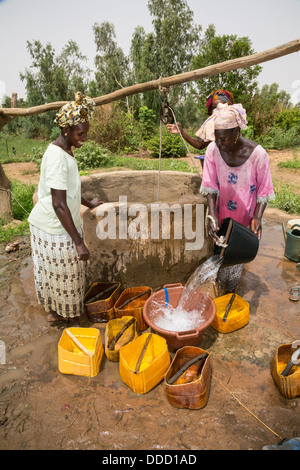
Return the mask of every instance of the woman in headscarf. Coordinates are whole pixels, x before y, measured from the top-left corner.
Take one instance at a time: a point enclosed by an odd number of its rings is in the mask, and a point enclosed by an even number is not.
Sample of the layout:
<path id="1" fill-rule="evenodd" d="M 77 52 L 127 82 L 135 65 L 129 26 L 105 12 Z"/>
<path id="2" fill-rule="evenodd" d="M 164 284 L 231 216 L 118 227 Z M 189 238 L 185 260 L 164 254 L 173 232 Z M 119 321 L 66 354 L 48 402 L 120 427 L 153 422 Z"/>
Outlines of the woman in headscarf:
<path id="1" fill-rule="evenodd" d="M 209 93 L 211 94 L 207 97 L 206 106 L 208 115 L 210 116 L 219 103 L 227 103 L 230 105 L 234 104 L 234 98 L 232 93 L 226 90 L 219 89 Z M 183 138 L 184 138 L 190 145 L 199 150 L 203 149 L 207 147 L 210 142 L 203 140 L 199 134 L 200 129 L 196 132 L 195 137 L 190 135 L 184 130 L 179 122 L 177 122 L 177 126 L 174 124 L 167 124 L 167 128 L 170 133 L 174 134 L 178 134 L 178 128 Z"/>
<path id="2" fill-rule="evenodd" d="M 76 324 L 83 309 L 83 301 L 85 289 L 86 262 L 89 258 L 89 252 L 84 242 L 80 212 L 81 203 L 91 209 L 102 203 L 98 197 L 89 202 L 81 196 L 81 180 L 72 147 L 80 148 L 86 140 L 89 127 L 89 121 L 92 117 L 95 105 L 92 99 L 79 92 L 75 96 L 75 100 L 62 107 L 56 116 L 55 122 L 59 125 L 61 132 L 56 140 L 48 146 L 42 159 L 38 192 L 38 200 L 29 217 L 35 285 L 38 301 L 48 313 L 48 321 L 67 320 L 69 324 Z"/>
<path id="3" fill-rule="evenodd" d="M 219 103 L 217 107 L 199 130 L 199 134 L 202 139 L 211 143 L 207 146 L 200 193 L 207 195 L 208 211 L 208 234 L 216 241 L 218 237 L 216 233 L 225 218 L 229 217 L 246 227 L 256 234 L 260 240 L 262 231 L 262 216 L 269 200 L 275 198 L 270 170 L 270 163 L 268 154 L 261 146 L 241 136 L 240 129 L 247 129 L 247 118 L 245 110 L 241 104 L 230 105 Z M 239 282 L 244 265 L 237 265 L 232 267 L 220 269 L 219 280 L 225 290 L 233 291 Z"/>

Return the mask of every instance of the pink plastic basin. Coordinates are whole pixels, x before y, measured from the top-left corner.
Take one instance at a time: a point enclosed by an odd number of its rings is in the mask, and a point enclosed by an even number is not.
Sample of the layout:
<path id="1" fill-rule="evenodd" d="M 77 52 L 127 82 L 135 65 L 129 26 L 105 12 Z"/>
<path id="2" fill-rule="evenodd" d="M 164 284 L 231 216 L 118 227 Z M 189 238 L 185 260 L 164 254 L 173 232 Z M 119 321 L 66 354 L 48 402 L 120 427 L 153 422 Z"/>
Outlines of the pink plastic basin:
<path id="1" fill-rule="evenodd" d="M 143 309 L 143 316 L 146 323 L 158 334 L 166 339 L 168 346 L 170 350 L 176 350 L 184 346 L 198 346 L 203 336 L 205 331 L 213 321 L 216 314 L 216 306 L 212 298 L 208 295 L 202 292 L 199 293 L 199 306 L 205 299 L 206 307 L 200 316 L 205 320 L 201 325 L 192 330 L 184 331 L 173 331 L 165 330 L 159 327 L 154 323 L 157 315 L 157 312 L 152 301 L 154 300 L 160 303 L 165 302 L 165 290 L 161 289 L 150 296 L 145 303 Z M 168 290 L 168 302 L 173 307 L 177 307 L 183 288 L 184 288 L 182 284 L 171 284 L 163 286 Z"/>

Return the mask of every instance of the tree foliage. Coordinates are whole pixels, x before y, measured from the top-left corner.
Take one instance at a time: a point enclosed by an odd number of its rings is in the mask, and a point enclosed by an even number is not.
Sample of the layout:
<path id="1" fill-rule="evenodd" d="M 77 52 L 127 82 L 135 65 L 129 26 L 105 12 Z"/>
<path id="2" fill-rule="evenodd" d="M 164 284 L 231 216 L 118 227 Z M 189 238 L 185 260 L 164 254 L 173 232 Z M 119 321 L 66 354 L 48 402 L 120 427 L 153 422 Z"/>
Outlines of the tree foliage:
<path id="1" fill-rule="evenodd" d="M 255 52 L 252 47 L 252 43 L 248 37 L 239 37 L 235 35 L 217 35 L 216 30 L 214 25 L 210 25 L 205 32 L 204 36 L 199 45 L 199 53 L 193 60 L 192 65 L 193 69 L 201 68 L 229 60 L 250 55 Z M 245 68 L 242 68 L 211 76 L 197 81 L 194 90 L 197 95 L 200 102 L 204 103 L 207 97 L 211 91 L 221 88 L 229 90 L 234 96 L 236 102 L 240 102 L 248 104 L 248 97 L 251 96 L 258 86 L 257 78 L 261 70 L 260 66 L 257 65 Z"/>
<path id="2" fill-rule="evenodd" d="M 38 40 L 27 42 L 27 48 L 32 60 L 32 66 L 19 75 L 25 83 L 27 96 L 24 106 L 32 106 L 60 100 L 72 100 L 77 90 L 94 97 L 104 95 L 126 86 L 167 77 L 233 59 L 254 54 L 251 38 L 217 34 L 215 26 L 211 23 L 202 36 L 202 26 L 194 23 L 194 15 L 186 0 L 148 0 L 148 9 L 152 19 L 152 31 L 146 33 L 143 27 L 138 25 L 133 33 L 129 55 L 126 55 L 117 42 L 114 24 L 105 21 L 100 24 L 94 22 L 93 29 L 96 52 L 94 63 L 95 68 L 93 78 L 85 64 L 87 59 L 81 52 L 75 41 L 70 40 L 58 55 L 50 43 L 44 45 Z M 224 88 L 232 92 L 236 102 L 241 102 L 247 110 L 249 124 L 248 135 L 251 139 L 268 133 L 270 129 L 276 134 L 276 128 L 285 131 L 299 127 L 299 108 L 291 107 L 289 94 L 281 90 L 277 84 L 266 85 L 259 91 L 257 79 L 262 67 L 257 65 L 222 73 L 183 85 L 172 87 L 168 93 L 168 100 L 173 107 L 177 118 L 183 125 L 191 130 L 197 130 L 207 116 L 205 105 L 208 94 L 215 89 Z M 136 148 L 138 144 L 136 131 L 143 135 L 142 142 L 150 139 L 154 123 L 158 123 L 162 98 L 158 90 L 128 97 L 111 108 L 109 114 L 106 107 L 97 116 L 97 125 L 93 126 L 94 139 L 109 145 L 107 141 L 112 137 L 113 149 Z M 9 129 L 16 131 L 22 125 L 28 137 L 37 136 L 54 137 L 56 127 L 53 122 L 55 111 L 18 120 L 18 126 L 11 124 Z M 101 132 L 96 128 L 101 126 L 101 121 L 103 128 Z M 9 105 L 6 99 L 5 106 Z"/>
<path id="3" fill-rule="evenodd" d="M 122 49 L 118 47 L 114 25 L 106 21 L 100 24 L 95 23 L 93 27 L 96 47 L 95 68 L 96 66 L 95 79 L 90 83 L 90 87 L 93 96 L 98 96 L 110 93 L 129 84 L 130 77 L 129 60 L 124 53 Z"/>
<path id="4" fill-rule="evenodd" d="M 143 28 L 139 26 L 135 29 L 132 40 L 131 51 L 131 58 L 133 66 L 134 77 L 137 82 L 155 80 L 161 77 L 166 77 L 190 70 L 191 64 L 199 39 L 201 27 L 194 24 L 193 17 L 193 13 L 185 0 L 148 0 L 148 7 L 152 18 L 153 32 L 146 34 Z M 158 92 L 149 92 L 143 98 L 143 105 L 154 110 L 158 114 L 161 101 Z M 177 86 L 170 89 L 170 100 L 176 103 L 183 96 L 184 86 Z"/>
<path id="5" fill-rule="evenodd" d="M 280 111 L 291 106 L 290 103 L 290 95 L 283 90 L 279 90 L 279 86 L 276 82 L 270 85 L 264 85 L 260 90 L 256 90 L 251 98 L 251 114 L 249 114 L 249 122 L 253 129 L 254 137 L 267 133 L 271 127 L 275 124 L 276 117 Z"/>
<path id="6" fill-rule="evenodd" d="M 26 93 L 26 106 L 34 106 L 55 101 L 66 101 L 74 99 L 74 94 L 79 90 L 83 92 L 87 90 L 88 84 L 89 70 L 82 65 L 86 61 L 86 57 L 82 55 L 76 42 L 70 40 L 64 47 L 59 55 L 56 55 L 55 50 L 49 42 L 44 47 L 38 39 L 32 42 L 27 41 L 27 48 L 30 54 L 32 61 L 31 67 L 20 74 L 21 80 L 25 81 Z M 29 120 L 24 121 L 26 135 L 34 137 L 42 132 L 49 136 L 53 127 L 53 121 L 54 113 L 50 112 L 43 115 L 34 116 Z"/>

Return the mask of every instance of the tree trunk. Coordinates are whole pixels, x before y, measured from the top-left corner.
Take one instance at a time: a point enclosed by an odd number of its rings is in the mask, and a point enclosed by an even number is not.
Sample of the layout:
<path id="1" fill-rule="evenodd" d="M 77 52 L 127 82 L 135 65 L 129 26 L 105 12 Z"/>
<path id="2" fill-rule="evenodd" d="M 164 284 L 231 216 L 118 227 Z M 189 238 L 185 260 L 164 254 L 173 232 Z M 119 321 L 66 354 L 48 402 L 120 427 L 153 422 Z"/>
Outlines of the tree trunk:
<path id="1" fill-rule="evenodd" d="M 7 224 L 13 220 L 13 213 L 11 195 L 10 191 L 11 189 L 11 183 L 5 174 L 2 166 L 0 163 L 0 219 L 3 224 Z"/>

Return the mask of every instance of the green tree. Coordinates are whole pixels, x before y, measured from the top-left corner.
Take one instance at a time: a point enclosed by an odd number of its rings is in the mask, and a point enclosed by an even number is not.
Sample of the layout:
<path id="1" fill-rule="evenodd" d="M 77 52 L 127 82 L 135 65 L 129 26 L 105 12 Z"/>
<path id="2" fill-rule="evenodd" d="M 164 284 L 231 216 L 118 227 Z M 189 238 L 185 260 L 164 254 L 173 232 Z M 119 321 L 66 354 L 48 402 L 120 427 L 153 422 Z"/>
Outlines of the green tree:
<path id="1" fill-rule="evenodd" d="M 196 82 L 193 91 L 197 96 L 200 103 L 205 104 L 207 97 L 211 91 L 221 88 L 226 89 L 234 94 L 235 102 L 242 102 L 244 106 L 248 109 L 253 94 L 257 87 L 257 78 L 262 69 L 259 65 L 243 68 L 241 68 L 207 77 Z M 193 69 L 202 68 L 214 64 L 241 57 L 250 55 L 254 53 L 250 39 L 247 37 L 239 37 L 236 35 L 217 35 L 216 30 L 214 25 L 209 25 L 199 45 L 199 52 L 192 62 Z"/>
<path id="2" fill-rule="evenodd" d="M 102 22 L 99 26 L 96 22 L 93 27 L 97 54 L 95 58 L 95 65 L 96 69 L 94 81 L 90 82 L 90 87 L 93 91 L 93 96 L 97 96 L 107 94 L 128 85 L 130 80 L 130 75 L 129 60 L 121 48 L 117 45 L 114 25 L 108 22 Z"/>
<path id="3" fill-rule="evenodd" d="M 190 70 L 192 60 L 198 44 L 201 27 L 194 24 L 193 17 L 193 13 L 185 0 L 148 0 L 148 8 L 152 18 L 153 32 L 146 34 L 143 28 L 139 26 L 135 29 L 131 45 L 131 58 L 133 65 L 134 78 L 138 83 L 169 76 L 181 73 Z M 158 92 L 149 92 L 143 96 L 142 104 L 154 110 L 158 116 L 161 100 Z M 170 101 L 176 103 L 183 97 L 186 86 L 173 87 L 170 91 Z"/>
<path id="4" fill-rule="evenodd" d="M 253 129 L 253 133 L 254 137 L 267 133 L 271 127 L 275 124 L 276 118 L 282 110 L 290 108 L 291 105 L 290 100 L 290 96 L 285 90 L 279 90 L 279 86 L 276 82 L 270 85 L 264 85 L 261 90 L 257 89 L 251 99 L 251 111 L 248 115 L 248 120 Z"/>
<path id="5" fill-rule="evenodd" d="M 26 95 L 26 107 L 34 106 L 50 102 L 72 100 L 77 91 L 86 92 L 88 84 L 89 70 L 82 65 L 86 61 L 86 57 L 81 54 L 78 46 L 74 41 L 70 40 L 62 50 L 60 55 L 56 56 L 55 50 L 49 42 L 44 47 L 40 41 L 36 40 L 32 42 L 27 41 L 27 48 L 30 54 L 32 61 L 31 67 L 20 74 L 21 80 L 25 81 Z M 54 111 L 40 115 L 33 116 L 29 119 L 24 120 L 25 131 L 28 136 L 33 137 L 41 134 L 49 136 L 53 127 Z"/>

